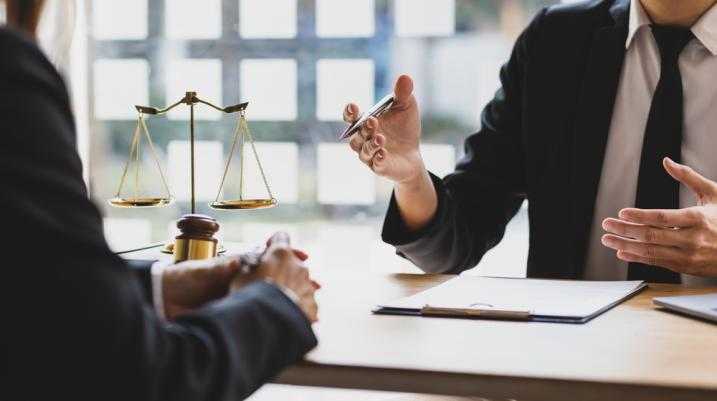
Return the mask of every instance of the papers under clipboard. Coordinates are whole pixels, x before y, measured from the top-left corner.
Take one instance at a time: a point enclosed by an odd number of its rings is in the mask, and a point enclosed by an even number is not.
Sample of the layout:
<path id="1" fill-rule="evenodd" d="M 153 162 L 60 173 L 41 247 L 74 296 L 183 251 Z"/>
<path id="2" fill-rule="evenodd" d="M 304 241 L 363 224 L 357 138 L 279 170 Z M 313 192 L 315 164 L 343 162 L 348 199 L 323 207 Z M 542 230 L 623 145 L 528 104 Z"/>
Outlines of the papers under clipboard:
<path id="1" fill-rule="evenodd" d="M 644 281 L 584 281 L 498 278 L 461 275 L 442 284 L 412 296 L 381 304 L 372 311 L 377 314 L 460 317 L 568 323 L 585 323 L 629 298 L 646 287 Z"/>

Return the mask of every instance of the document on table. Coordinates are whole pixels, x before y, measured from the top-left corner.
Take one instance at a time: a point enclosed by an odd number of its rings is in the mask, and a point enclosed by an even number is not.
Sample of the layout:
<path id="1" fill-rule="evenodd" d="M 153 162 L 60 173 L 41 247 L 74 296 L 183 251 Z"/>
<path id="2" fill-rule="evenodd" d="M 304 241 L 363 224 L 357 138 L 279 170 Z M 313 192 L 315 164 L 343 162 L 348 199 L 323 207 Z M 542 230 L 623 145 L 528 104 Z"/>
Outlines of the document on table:
<path id="1" fill-rule="evenodd" d="M 544 321 L 574 323 L 584 323 L 615 306 L 647 286 L 643 281 L 584 281 L 502 278 L 461 275 L 437 286 L 409 297 L 378 305 L 374 312 L 379 314 L 420 315 L 435 315 L 461 317 L 479 317 L 518 320 Z"/>

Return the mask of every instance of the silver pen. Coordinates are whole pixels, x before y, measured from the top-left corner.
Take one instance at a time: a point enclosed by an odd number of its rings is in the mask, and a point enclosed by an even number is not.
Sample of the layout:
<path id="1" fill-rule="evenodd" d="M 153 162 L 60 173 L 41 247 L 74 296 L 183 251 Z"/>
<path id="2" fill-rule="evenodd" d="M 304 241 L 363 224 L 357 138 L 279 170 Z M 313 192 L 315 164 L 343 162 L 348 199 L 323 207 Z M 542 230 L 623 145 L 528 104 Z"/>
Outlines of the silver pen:
<path id="1" fill-rule="evenodd" d="M 392 93 L 383 98 L 373 106 L 356 121 L 349 126 L 341 135 L 339 139 L 343 140 L 349 137 L 359 130 L 370 117 L 379 117 L 391 108 L 394 102 L 394 97 Z"/>

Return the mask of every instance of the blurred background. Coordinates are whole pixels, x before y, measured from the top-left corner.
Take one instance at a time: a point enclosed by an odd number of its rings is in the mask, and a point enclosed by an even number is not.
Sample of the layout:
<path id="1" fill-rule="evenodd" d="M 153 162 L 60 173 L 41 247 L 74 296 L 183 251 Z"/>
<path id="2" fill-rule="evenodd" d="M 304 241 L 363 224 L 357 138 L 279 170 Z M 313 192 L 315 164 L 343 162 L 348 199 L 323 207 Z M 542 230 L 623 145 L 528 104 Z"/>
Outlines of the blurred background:
<path id="1" fill-rule="evenodd" d="M 260 244 L 272 231 L 287 230 L 293 237 L 295 244 L 311 253 L 310 266 L 316 276 L 360 270 L 374 273 L 419 272 L 380 240 L 382 222 L 391 192 L 391 184 L 374 176 L 337 137 L 346 126 L 340 121 L 344 103 L 354 101 L 365 109 L 392 90 L 393 81 L 402 72 L 413 76 L 423 119 L 423 154 L 429 169 L 439 175 L 448 174 L 462 154 L 462 140 L 480 128 L 479 113 L 499 87 L 498 72 L 508 58 L 514 41 L 538 9 L 560 1 L 549 0 L 75 0 L 76 7 L 66 0 L 48 0 L 39 42 L 66 78 L 76 116 L 79 151 L 92 198 L 103 212 L 106 238 L 116 252 L 170 239 L 175 233 L 175 219 L 189 211 L 189 110 L 184 106 L 164 117 L 149 117 L 147 124 L 176 202 L 169 207 L 152 209 L 119 209 L 108 206 L 107 200 L 115 196 L 129 152 L 130 142 L 137 123 L 135 104 L 163 107 L 179 100 L 188 89 L 197 91 L 199 96 L 220 106 L 250 101 L 247 116 L 268 181 L 280 205 L 272 210 L 220 212 L 206 206 L 215 199 L 237 119 L 199 107 L 197 117 L 197 179 L 198 211 L 216 217 L 222 226 L 220 235 L 224 240 Z M 486 256 L 472 274 L 524 277 L 528 243 L 526 204 L 510 224 L 503 242 Z M 253 401 L 445 400 L 440 397 L 329 389 L 313 389 L 270 384 L 251 396 Z M 164 196 L 162 183 L 146 142 L 142 144 L 140 195 Z M 266 197 L 256 163 L 248 157 L 246 187 L 249 196 Z M 238 197 L 236 156 L 225 190 L 227 197 Z M 4 3 L 0 2 L 0 21 L 4 20 Z"/>
<path id="2" fill-rule="evenodd" d="M 462 139 L 479 129 L 479 114 L 499 86 L 498 74 L 520 32 L 539 9 L 558 1 L 534 0 L 79 0 L 72 16 L 76 28 L 67 60 L 61 60 L 70 83 L 78 121 L 79 145 L 93 199 L 103 212 L 106 235 L 114 250 L 130 249 L 172 237 L 176 218 L 189 211 L 189 109 L 183 106 L 166 116 L 149 118 L 147 122 L 176 202 L 171 207 L 145 210 L 111 208 L 105 200 L 115 196 L 136 124 L 135 104 L 163 107 L 180 99 L 186 90 L 196 90 L 201 98 L 222 105 L 250 102 L 247 115 L 260 158 L 279 206 L 270 210 L 224 212 L 211 210 L 206 204 L 215 199 L 237 119 L 199 107 L 197 115 L 197 181 L 198 211 L 216 217 L 222 226 L 220 236 L 227 241 L 260 243 L 274 230 L 287 230 L 297 245 L 311 253 L 312 267 L 319 270 L 362 269 L 375 272 L 418 271 L 379 240 L 382 222 L 392 185 L 374 176 L 337 137 L 345 126 L 340 117 L 345 102 L 354 101 L 364 109 L 391 91 L 394 79 L 403 72 L 413 76 L 423 119 L 423 154 L 429 169 L 440 176 L 449 173 L 462 154 Z M 510 226 L 505 239 L 479 266 L 481 275 L 524 276 L 528 236 L 525 206 Z M 163 187 L 149 151 L 142 151 L 141 194 L 162 195 Z M 257 197 L 267 196 L 254 161 L 248 158 L 246 192 Z M 225 188 L 227 197 L 238 197 L 235 167 Z"/>

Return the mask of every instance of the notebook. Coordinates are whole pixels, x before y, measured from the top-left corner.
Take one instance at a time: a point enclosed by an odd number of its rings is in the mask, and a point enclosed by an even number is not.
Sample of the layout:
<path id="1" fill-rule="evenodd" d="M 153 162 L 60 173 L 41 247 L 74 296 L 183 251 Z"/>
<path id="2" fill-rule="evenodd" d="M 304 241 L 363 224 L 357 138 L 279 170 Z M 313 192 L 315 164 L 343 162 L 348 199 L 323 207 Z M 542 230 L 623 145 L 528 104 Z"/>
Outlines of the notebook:
<path id="1" fill-rule="evenodd" d="M 644 281 L 580 281 L 486 277 L 461 275 L 442 284 L 414 295 L 378 305 L 372 312 L 379 314 L 424 316 L 443 316 L 473 318 L 486 318 L 567 323 L 585 323 L 622 302 L 646 287 Z"/>

